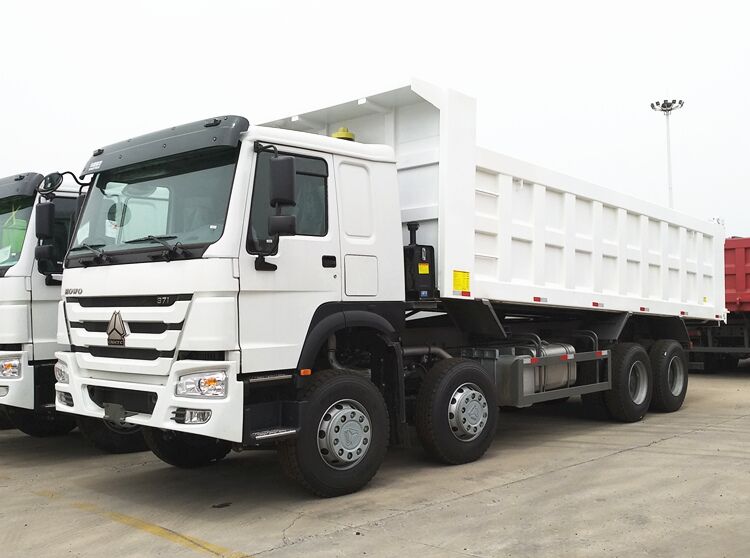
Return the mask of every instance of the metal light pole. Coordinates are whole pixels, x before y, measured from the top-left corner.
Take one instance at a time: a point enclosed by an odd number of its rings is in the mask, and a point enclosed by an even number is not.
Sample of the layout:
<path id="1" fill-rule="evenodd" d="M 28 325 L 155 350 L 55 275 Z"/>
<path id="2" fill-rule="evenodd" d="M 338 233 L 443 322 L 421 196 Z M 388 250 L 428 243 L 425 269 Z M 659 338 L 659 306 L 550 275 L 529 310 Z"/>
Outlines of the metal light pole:
<path id="1" fill-rule="evenodd" d="M 656 111 L 659 111 L 665 114 L 666 124 L 667 165 L 668 197 L 669 207 L 673 209 L 672 167 L 671 166 L 671 149 L 670 126 L 670 115 L 672 111 L 682 108 L 684 104 L 683 100 L 668 100 L 664 100 L 651 103 L 651 108 Z"/>

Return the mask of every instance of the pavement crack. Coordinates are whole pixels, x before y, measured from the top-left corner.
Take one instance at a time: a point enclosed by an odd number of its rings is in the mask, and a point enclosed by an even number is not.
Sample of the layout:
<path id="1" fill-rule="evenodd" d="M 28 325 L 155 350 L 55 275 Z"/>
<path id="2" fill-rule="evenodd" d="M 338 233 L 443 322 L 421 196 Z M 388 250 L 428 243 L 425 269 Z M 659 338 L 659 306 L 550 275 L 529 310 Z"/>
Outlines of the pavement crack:
<path id="1" fill-rule="evenodd" d="M 298 512 L 296 517 L 292 520 L 290 524 L 282 530 L 282 546 L 286 546 L 293 543 L 287 538 L 287 531 L 293 527 L 299 519 L 300 519 L 304 516 L 304 512 Z"/>

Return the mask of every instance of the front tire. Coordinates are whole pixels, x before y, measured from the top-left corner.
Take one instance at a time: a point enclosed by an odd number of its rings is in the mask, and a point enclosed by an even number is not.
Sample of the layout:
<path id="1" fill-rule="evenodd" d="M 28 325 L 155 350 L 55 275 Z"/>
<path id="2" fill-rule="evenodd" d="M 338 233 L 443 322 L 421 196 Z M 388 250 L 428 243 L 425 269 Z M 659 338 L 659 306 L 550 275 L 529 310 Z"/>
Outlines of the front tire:
<path id="1" fill-rule="evenodd" d="M 438 362 L 431 368 L 421 386 L 417 397 L 416 427 L 419 438 L 428 454 L 435 459 L 446 464 L 461 464 L 475 461 L 484 455 L 494 438 L 498 420 L 498 410 L 495 387 L 484 370 L 472 360 L 453 358 Z"/>
<path id="2" fill-rule="evenodd" d="M 652 366 L 654 387 L 651 408 L 662 412 L 674 412 L 681 408 L 687 393 L 688 381 L 688 364 L 686 355 L 681 345 L 673 340 L 660 340 L 653 345 L 650 351 L 650 358 Z"/>
<path id="3" fill-rule="evenodd" d="M 76 422 L 85 439 L 98 449 L 107 453 L 116 454 L 121 454 L 145 451 L 147 447 L 143 437 L 142 427 L 129 424 L 119 425 L 100 419 L 82 416 L 76 416 Z"/>
<path id="4" fill-rule="evenodd" d="M 8 416 L 4 405 L 0 405 L 0 430 L 5 430 L 14 428 Z"/>
<path id="5" fill-rule="evenodd" d="M 232 444 L 227 441 L 209 437 L 168 430 L 153 428 L 143 428 L 143 436 L 148 447 L 154 454 L 167 464 L 180 468 L 190 469 L 205 466 L 223 459 L 231 450 Z"/>
<path id="6" fill-rule="evenodd" d="M 644 348 L 636 343 L 623 343 L 613 346 L 611 359 L 612 385 L 610 390 L 604 393 L 604 398 L 607 408 L 614 419 L 624 422 L 636 422 L 641 420 L 647 412 L 651 402 L 653 390 L 653 383 L 650 359 Z"/>
<path id="7" fill-rule="evenodd" d="M 367 485 L 377 472 L 385 457 L 389 439 L 389 423 L 387 407 L 382 395 L 375 385 L 367 379 L 344 371 L 326 370 L 315 374 L 302 394 L 302 399 L 307 402 L 306 419 L 296 439 L 285 441 L 279 445 L 279 457 L 285 473 L 313 493 L 322 497 L 333 497 L 355 492 Z"/>
<path id="8" fill-rule="evenodd" d="M 67 434 L 76 427 L 76 423 L 73 418 L 63 414 L 52 411 L 35 412 L 30 410 L 13 407 L 5 407 L 6 413 L 9 420 L 13 427 L 30 436 L 43 438 L 59 436 Z"/>

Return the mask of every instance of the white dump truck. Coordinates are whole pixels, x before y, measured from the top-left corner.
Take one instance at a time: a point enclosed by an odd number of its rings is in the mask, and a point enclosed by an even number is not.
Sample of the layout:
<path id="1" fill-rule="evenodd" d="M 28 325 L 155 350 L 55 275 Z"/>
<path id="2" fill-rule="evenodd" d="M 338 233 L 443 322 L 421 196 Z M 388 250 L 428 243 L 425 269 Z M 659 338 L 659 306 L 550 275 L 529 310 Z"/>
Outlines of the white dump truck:
<path id="1" fill-rule="evenodd" d="M 60 277 L 62 262 L 68 247 L 79 192 L 66 188 L 59 189 L 56 195 L 57 218 L 52 225 L 54 234 L 40 242 L 52 253 L 61 269 L 42 272 L 36 267 L 35 252 L 38 243 L 34 230 L 34 208 L 39 198 L 36 189 L 44 180 L 41 174 L 28 172 L 0 179 L 0 332 L 0 411 L 13 426 L 32 436 L 49 436 L 67 433 L 75 427 L 75 418 L 57 413 L 55 409 L 54 372 L 55 352 L 63 348 L 56 343 L 57 313 L 60 298 Z"/>
<path id="2" fill-rule="evenodd" d="M 0 409 L 15 427 L 32 436 L 48 436 L 66 433 L 75 427 L 75 418 L 56 413 L 54 402 L 54 353 L 62 348 L 56 344 L 57 311 L 60 298 L 60 268 L 56 275 L 42 272 L 36 268 L 34 256 L 38 242 L 36 236 L 28 231 L 33 225 L 34 218 L 33 209 L 39 197 L 36 190 L 43 180 L 42 174 L 28 172 L 0 179 L 0 306 L 2 313 L 0 324 Z M 66 251 L 72 228 L 78 193 L 62 187 L 56 194 L 57 218 L 53 225 L 55 235 L 42 241 L 46 249 L 50 249 L 61 266 Z"/>
<path id="3" fill-rule="evenodd" d="M 687 391 L 687 320 L 722 319 L 724 306 L 721 227 L 475 146 L 476 104 L 470 97 L 418 81 L 410 86 L 257 126 L 238 116 L 224 116 L 175 127 L 97 149 L 82 172 L 92 182 L 66 259 L 60 341 L 71 348 L 56 354 L 65 379 L 56 383 L 58 411 L 144 427 L 147 444 L 162 461 L 191 468 L 220 460 L 232 449 L 277 448 L 285 472 L 318 495 L 333 496 L 358 490 L 376 474 L 389 444 L 406 444 L 412 425 L 427 452 L 442 463 L 457 464 L 480 459 L 493 439 L 501 406 L 522 406 L 580 395 L 588 412 L 628 423 L 642 419 L 648 410 L 677 411 Z"/>
<path id="4" fill-rule="evenodd" d="M 47 201 L 38 191 L 43 185 L 44 176 L 37 173 L 24 173 L 0 179 L 0 354 L 0 412 L 12 426 L 31 436 L 43 437 L 66 434 L 79 424 L 90 439 L 103 449 L 118 451 L 124 447 L 122 443 L 113 449 L 112 442 L 123 436 L 114 432 L 100 420 L 58 413 L 55 409 L 55 352 L 68 348 L 57 343 L 58 307 L 61 302 L 61 283 L 62 263 L 68 248 L 79 205 L 79 186 L 58 185 Z M 132 449 L 145 447 L 138 428 L 128 424 L 125 439 Z M 45 215 L 44 227 L 37 227 L 35 208 Z"/>

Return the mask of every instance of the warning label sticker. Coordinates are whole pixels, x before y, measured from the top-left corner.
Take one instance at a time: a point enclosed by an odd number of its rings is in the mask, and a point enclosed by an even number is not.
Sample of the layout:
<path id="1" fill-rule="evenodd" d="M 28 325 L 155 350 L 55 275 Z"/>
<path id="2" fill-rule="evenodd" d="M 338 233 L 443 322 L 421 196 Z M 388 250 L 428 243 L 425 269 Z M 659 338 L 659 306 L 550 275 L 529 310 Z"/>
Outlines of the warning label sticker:
<path id="1" fill-rule="evenodd" d="M 470 282 L 470 273 L 465 271 L 453 270 L 453 294 L 456 296 L 463 296 L 467 297 L 471 295 Z"/>
<path id="2" fill-rule="evenodd" d="M 418 266 L 418 274 L 423 275 L 429 275 L 430 271 L 430 267 L 428 263 L 419 263 Z"/>

